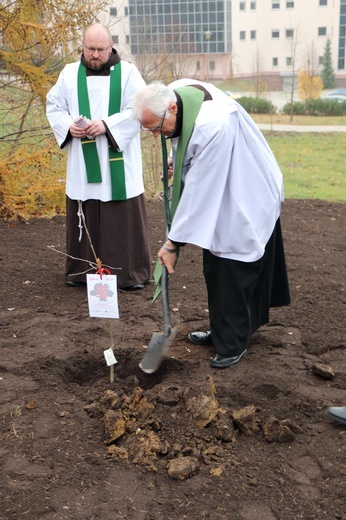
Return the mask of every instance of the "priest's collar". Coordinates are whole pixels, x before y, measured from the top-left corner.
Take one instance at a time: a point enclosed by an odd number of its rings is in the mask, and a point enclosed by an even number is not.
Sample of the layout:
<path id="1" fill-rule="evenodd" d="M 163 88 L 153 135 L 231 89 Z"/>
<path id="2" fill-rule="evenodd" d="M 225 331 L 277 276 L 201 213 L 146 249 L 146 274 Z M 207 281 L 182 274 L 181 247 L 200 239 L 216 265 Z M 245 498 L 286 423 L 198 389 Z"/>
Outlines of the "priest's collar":
<path id="1" fill-rule="evenodd" d="M 86 62 L 83 54 L 81 54 L 81 63 L 85 66 L 87 73 L 86 71 L 87 76 L 95 75 L 104 76 L 108 76 L 110 73 L 110 68 L 121 60 L 119 55 L 117 51 L 113 48 L 112 47 L 112 52 L 109 59 L 99 70 L 95 70 L 89 67 Z"/>

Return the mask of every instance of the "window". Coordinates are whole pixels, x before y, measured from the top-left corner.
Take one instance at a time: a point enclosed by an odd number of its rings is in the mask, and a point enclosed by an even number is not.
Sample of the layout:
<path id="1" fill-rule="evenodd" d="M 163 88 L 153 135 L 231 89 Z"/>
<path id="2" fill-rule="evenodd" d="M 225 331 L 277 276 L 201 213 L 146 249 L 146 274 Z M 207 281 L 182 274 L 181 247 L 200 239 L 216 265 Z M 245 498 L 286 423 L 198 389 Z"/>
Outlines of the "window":
<path id="1" fill-rule="evenodd" d="M 318 59 L 318 63 L 319 65 L 323 65 L 324 60 L 323 57 L 324 56 L 319 56 Z"/>
<path id="2" fill-rule="evenodd" d="M 327 32 L 327 31 L 326 27 L 318 27 L 318 36 L 326 36 Z"/>
<path id="3" fill-rule="evenodd" d="M 112 35 L 112 40 L 114 44 L 119 44 L 119 36 L 117 35 Z"/>
<path id="4" fill-rule="evenodd" d="M 272 30 L 272 38 L 275 39 L 279 38 L 280 37 L 280 33 L 279 30 Z"/>
<path id="5" fill-rule="evenodd" d="M 272 0 L 272 9 L 280 9 L 280 1 L 278 0 Z"/>
<path id="6" fill-rule="evenodd" d="M 294 8 L 294 1 L 289 1 L 287 0 L 286 3 L 286 8 Z"/>
<path id="7" fill-rule="evenodd" d="M 256 1 L 251 1 L 250 4 L 250 10 L 256 10 Z"/>
<path id="8" fill-rule="evenodd" d="M 210 70 L 214 71 L 215 69 L 215 61 L 210 61 Z"/>
<path id="9" fill-rule="evenodd" d="M 246 2 L 244 1 L 240 1 L 239 4 L 239 10 L 241 11 L 245 11 L 246 6 Z"/>
<path id="10" fill-rule="evenodd" d="M 319 6 L 327 6 L 328 0 L 319 0 Z"/>
<path id="11" fill-rule="evenodd" d="M 239 36 L 240 40 L 245 40 L 246 38 L 246 31 L 240 31 Z"/>
<path id="12" fill-rule="evenodd" d="M 288 66 L 292 66 L 292 58 L 290 57 L 286 57 L 286 65 Z"/>
<path id="13" fill-rule="evenodd" d="M 273 67 L 277 67 L 278 65 L 278 59 L 277 57 L 273 57 L 272 59 L 272 63 Z"/>
<path id="14" fill-rule="evenodd" d="M 117 8 L 115 7 L 110 7 L 110 15 L 113 16 L 117 16 Z"/>
<path id="15" fill-rule="evenodd" d="M 294 30 L 292 29 L 286 29 L 285 34 L 287 39 L 288 38 L 293 38 Z"/>
<path id="16" fill-rule="evenodd" d="M 256 30 L 251 30 L 250 33 L 250 39 L 252 40 L 256 40 Z"/>
<path id="17" fill-rule="evenodd" d="M 128 14 L 128 8 L 129 7 L 125 6 L 124 11 L 125 16 L 128 16 L 129 12 Z"/>
<path id="18" fill-rule="evenodd" d="M 197 61 L 196 64 L 196 70 L 199 71 L 200 69 L 200 61 Z"/>
<path id="19" fill-rule="evenodd" d="M 126 44 L 130 44 L 130 39 L 129 35 L 126 35 Z"/>

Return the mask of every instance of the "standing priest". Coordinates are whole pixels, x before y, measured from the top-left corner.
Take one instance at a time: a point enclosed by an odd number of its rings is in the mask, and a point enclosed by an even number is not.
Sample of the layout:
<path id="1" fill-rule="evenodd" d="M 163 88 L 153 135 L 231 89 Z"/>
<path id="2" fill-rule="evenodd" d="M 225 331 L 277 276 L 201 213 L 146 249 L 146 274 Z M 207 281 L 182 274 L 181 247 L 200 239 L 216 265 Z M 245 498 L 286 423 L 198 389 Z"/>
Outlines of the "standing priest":
<path id="1" fill-rule="evenodd" d="M 240 105 L 211 84 L 184 79 L 165 86 L 159 82 L 152 83 L 136 94 L 133 101 L 133 117 L 155 136 L 162 134 L 171 139 L 173 163 L 172 221 L 169 230 L 167 240 L 157 255 L 171 275 L 174 271 L 178 247 L 190 243 L 203 248 L 203 268 L 207 289 L 211 331 L 189 333 L 189 342 L 202 345 L 213 345 L 216 352 L 211 362 L 213 368 L 226 368 L 239 362 L 246 353 L 254 331 L 269 321 L 269 307 L 289 305 L 290 299 L 280 223 L 280 213 L 283 196 L 283 178 L 277 163 L 267 143 L 253 121 Z"/>
<path id="2" fill-rule="evenodd" d="M 142 163 L 138 122 L 134 121 L 131 114 L 132 96 L 146 85 L 136 67 L 120 58 L 113 45 L 109 30 L 98 23 L 87 28 L 84 35 L 80 60 L 65 66 L 56 83 L 47 95 L 46 113 L 60 148 L 68 150 L 66 187 L 67 240 L 66 282 L 73 286 L 83 285 L 86 281 L 85 272 L 90 266 L 81 260 L 95 261 L 95 255 L 105 266 L 116 268 L 112 273 L 117 275 L 118 287 L 127 290 L 142 289 L 150 276 L 149 233 L 143 191 Z"/>

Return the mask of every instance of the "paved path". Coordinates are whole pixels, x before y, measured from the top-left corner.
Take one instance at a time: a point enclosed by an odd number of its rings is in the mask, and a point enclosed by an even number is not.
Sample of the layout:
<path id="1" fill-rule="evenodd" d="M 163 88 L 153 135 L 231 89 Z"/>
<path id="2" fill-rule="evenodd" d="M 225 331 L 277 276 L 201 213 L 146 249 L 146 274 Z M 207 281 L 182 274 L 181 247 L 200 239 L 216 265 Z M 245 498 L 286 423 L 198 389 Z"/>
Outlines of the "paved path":
<path id="1" fill-rule="evenodd" d="M 283 131 L 290 132 L 288 131 L 297 132 L 346 132 L 346 126 L 337 126 L 339 125 L 331 126 L 308 126 L 286 125 L 256 124 L 260 130 L 279 131 Z"/>

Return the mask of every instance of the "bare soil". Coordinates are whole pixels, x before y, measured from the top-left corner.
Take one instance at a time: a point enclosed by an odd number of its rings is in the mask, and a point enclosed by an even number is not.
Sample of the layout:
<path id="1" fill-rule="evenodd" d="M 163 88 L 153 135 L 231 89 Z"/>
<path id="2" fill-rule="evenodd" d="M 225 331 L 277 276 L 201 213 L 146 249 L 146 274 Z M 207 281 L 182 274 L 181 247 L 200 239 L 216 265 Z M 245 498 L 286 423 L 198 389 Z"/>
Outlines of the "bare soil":
<path id="1" fill-rule="evenodd" d="M 163 331 L 161 300 L 153 304 L 154 284 L 150 282 L 143 291 L 118 293 L 120 319 L 112 320 L 89 318 L 86 288 L 70 288 L 63 283 L 65 257 L 49 248 L 65 251 L 65 221 L 63 217 L 17 222 L 0 221 L 1 252 L 0 321 L 0 519 L 139 520 L 225 519 L 248 520 L 346 519 L 346 428 L 325 417 L 326 406 L 346 405 L 345 308 L 345 235 L 346 205 L 318 201 L 288 200 L 283 205 L 282 222 L 292 299 L 290 307 L 272 309 L 270 323 L 254 334 L 247 357 L 235 367 L 223 370 L 209 368 L 212 347 L 191 346 L 186 339 L 187 332 L 208 329 L 208 316 L 200 250 L 188 245 L 182 250 L 175 275 L 169 279 L 170 307 L 177 335 L 158 373 L 146 375 L 137 367 L 154 332 Z M 147 201 L 151 233 L 153 264 L 165 231 L 163 201 Z M 102 352 L 110 347 L 113 333 L 116 359 L 114 383 L 110 383 L 110 371 Z"/>

